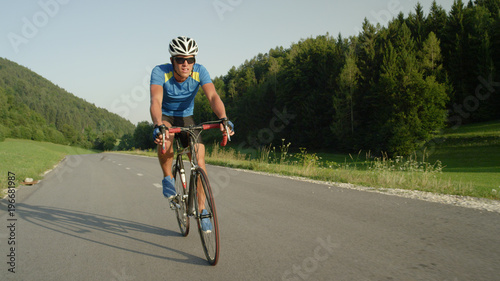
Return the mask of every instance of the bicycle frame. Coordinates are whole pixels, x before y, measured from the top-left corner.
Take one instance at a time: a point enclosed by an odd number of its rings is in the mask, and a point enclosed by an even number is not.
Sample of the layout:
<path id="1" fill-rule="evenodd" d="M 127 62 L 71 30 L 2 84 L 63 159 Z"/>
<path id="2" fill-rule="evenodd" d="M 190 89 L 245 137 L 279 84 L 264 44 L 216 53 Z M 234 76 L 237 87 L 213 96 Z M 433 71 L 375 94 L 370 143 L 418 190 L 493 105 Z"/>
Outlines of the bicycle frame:
<path id="1" fill-rule="evenodd" d="M 187 194 L 187 200 L 186 208 L 188 216 L 192 216 L 196 214 L 194 200 L 194 192 L 196 192 L 196 187 L 195 182 L 197 174 L 196 168 L 199 168 L 197 158 L 196 149 L 194 145 L 194 136 L 189 135 L 189 148 L 181 148 L 180 141 L 176 136 L 175 141 L 177 151 L 176 164 L 180 169 L 183 188 L 187 189 L 187 184 L 186 180 L 184 164 L 182 155 L 190 155 L 190 167 L 189 186 Z M 186 200 L 186 198 L 182 199 Z"/>
<path id="2" fill-rule="evenodd" d="M 202 132 L 200 131 L 197 136 L 195 130 L 199 129 L 202 130 L 218 128 L 219 123 L 212 123 L 208 124 L 203 124 L 195 126 L 190 126 L 189 128 L 173 127 L 169 129 L 169 132 L 177 133 L 184 132 L 188 133 L 189 144 L 188 148 L 181 148 L 180 142 L 178 136 L 175 137 L 176 151 L 177 149 L 176 158 L 176 165 L 180 168 L 183 188 L 187 188 L 184 165 L 182 161 L 182 155 L 190 154 L 190 167 L 189 188 L 187 194 L 187 198 L 186 209 L 188 216 L 193 216 L 197 213 L 194 209 L 195 205 L 194 199 L 195 197 L 193 192 L 196 192 L 196 186 L 195 181 L 198 174 L 197 168 L 200 168 L 198 164 L 197 153 L 196 140 Z M 228 139 L 230 140 L 229 134 L 225 134 L 220 145 L 225 146 L 227 143 Z M 162 153 L 165 153 L 166 149 L 164 143 L 163 144 Z M 165 139 L 165 132 L 163 132 L 163 139 Z M 226 132 L 229 132 L 227 125 L 226 126 Z M 186 197 L 181 199 L 186 200 Z"/>

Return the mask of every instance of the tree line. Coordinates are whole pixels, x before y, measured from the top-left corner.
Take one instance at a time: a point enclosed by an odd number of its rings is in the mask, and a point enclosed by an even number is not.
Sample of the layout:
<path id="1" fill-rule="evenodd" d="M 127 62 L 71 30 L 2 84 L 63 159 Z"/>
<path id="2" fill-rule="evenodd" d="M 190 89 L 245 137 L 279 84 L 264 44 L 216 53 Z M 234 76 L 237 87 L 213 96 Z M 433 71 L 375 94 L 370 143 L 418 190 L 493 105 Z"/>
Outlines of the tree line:
<path id="1" fill-rule="evenodd" d="M 390 21 L 387 27 L 372 24 L 365 19 L 360 34 L 347 38 L 324 35 L 301 40 L 287 48 L 277 47 L 264 54 L 259 54 L 238 67 L 234 67 L 225 75 L 214 78 L 214 83 L 225 104 L 230 118 L 234 120 L 237 127 L 238 139 L 241 144 L 254 147 L 274 143 L 279 144 L 284 139 L 291 142 L 292 146 L 341 151 L 357 151 L 361 149 L 402 155 L 412 153 L 438 134 L 444 127 L 500 118 L 499 82 L 500 56 L 500 0 L 478 0 L 465 3 L 456 0 L 448 13 L 434 1 L 427 16 L 419 2 L 406 18 L 402 12 Z M 199 120 L 214 119 L 206 100 L 197 98 L 195 111 Z"/>
<path id="2" fill-rule="evenodd" d="M 237 134 L 234 140 L 240 147 L 256 147 L 272 144 L 279 145 L 284 139 L 293 146 L 332 151 L 349 151 L 370 150 L 374 153 L 383 152 L 393 155 L 406 155 L 418 150 L 447 126 L 455 127 L 468 123 L 500 119 L 500 51 L 500 0 L 484 0 L 470 1 L 466 4 L 457 0 L 448 12 L 434 1 L 426 16 L 420 3 L 406 17 L 402 12 L 385 26 L 374 25 L 365 19 L 359 35 L 348 37 L 324 35 L 303 39 L 287 48 L 279 46 L 264 54 L 259 54 L 238 67 L 231 68 L 227 74 L 213 79 L 217 91 L 225 103 L 228 116 L 235 122 Z M 147 121 L 134 125 L 122 118 L 72 95 L 33 72 L 5 59 L 0 58 L 0 139 L 7 137 L 34 139 L 101 149 L 111 149 L 120 138 L 119 149 L 148 149 L 155 148 L 150 136 L 154 125 Z M 195 119 L 199 122 L 216 119 L 201 89 L 195 100 Z M 220 136 L 207 134 L 203 140 L 210 142 Z"/>

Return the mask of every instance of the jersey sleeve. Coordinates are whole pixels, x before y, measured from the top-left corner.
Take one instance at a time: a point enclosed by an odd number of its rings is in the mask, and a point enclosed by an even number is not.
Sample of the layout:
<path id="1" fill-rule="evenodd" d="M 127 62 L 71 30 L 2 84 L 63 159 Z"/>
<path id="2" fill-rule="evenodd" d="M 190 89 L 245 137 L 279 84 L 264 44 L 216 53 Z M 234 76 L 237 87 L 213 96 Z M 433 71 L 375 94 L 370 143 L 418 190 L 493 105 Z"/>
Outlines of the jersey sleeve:
<path id="1" fill-rule="evenodd" d="M 200 84 L 203 85 L 208 83 L 212 83 L 212 81 L 210 77 L 209 73 L 206 68 L 202 65 L 200 65 L 200 72 L 199 70 L 200 76 Z"/>
<path id="2" fill-rule="evenodd" d="M 152 70 L 150 84 L 153 85 L 163 85 L 165 82 L 165 75 L 163 71 L 161 70 L 160 66 L 157 66 Z"/>

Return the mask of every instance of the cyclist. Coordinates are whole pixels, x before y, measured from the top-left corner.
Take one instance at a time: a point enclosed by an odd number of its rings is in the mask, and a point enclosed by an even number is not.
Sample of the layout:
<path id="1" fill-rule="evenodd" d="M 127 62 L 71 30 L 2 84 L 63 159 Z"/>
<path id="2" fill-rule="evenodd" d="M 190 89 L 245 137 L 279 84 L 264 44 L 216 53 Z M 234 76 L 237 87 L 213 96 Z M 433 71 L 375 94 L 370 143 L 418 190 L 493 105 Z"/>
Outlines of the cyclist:
<path id="1" fill-rule="evenodd" d="M 203 65 L 196 63 L 196 56 L 198 52 L 198 46 L 192 38 L 180 36 L 171 40 L 169 45 L 170 63 L 159 65 L 152 70 L 150 88 L 151 99 L 150 112 L 154 127 L 153 138 L 158 147 L 158 157 L 163 173 L 163 195 L 171 201 L 176 194 L 174 178 L 172 174 L 173 152 L 173 135 L 167 134 L 166 139 L 167 153 L 161 154 L 161 141 L 160 127 L 164 125 L 168 128 L 174 126 L 184 126 L 195 125 L 193 118 L 194 100 L 200 86 L 201 86 L 208 100 L 213 111 L 220 119 L 227 120 L 225 106 L 217 93 L 207 70 Z M 197 146 L 198 165 L 206 172 L 205 159 L 205 148 L 199 136 Z M 187 135 L 181 135 L 181 142 L 185 148 L 188 144 Z M 227 121 L 230 127 L 230 135 L 234 134 L 232 122 Z"/>

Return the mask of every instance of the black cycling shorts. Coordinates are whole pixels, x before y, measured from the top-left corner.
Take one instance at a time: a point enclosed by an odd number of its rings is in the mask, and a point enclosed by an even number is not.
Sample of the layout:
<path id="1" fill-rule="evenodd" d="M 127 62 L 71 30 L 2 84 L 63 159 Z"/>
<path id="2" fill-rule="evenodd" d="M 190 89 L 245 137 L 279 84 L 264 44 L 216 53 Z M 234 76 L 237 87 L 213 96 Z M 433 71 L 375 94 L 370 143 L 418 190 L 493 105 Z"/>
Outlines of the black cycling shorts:
<path id="1" fill-rule="evenodd" d="M 192 125 L 197 125 L 194 121 L 193 116 L 184 117 L 170 116 L 162 115 L 162 121 L 166 121 L 172 125 L 174 127 L 188 127 Z M 187 132 L 183 132 L 175 135 L 180 138 L 180 140 L 183 147 L 188 147 L 189 145 L 188 133 Z M 196 140 L 194 141 L 197 143 L 203 143 L 200 133 L 201 130 L 197 130 L 195 135 L 197 136 Z"/>

